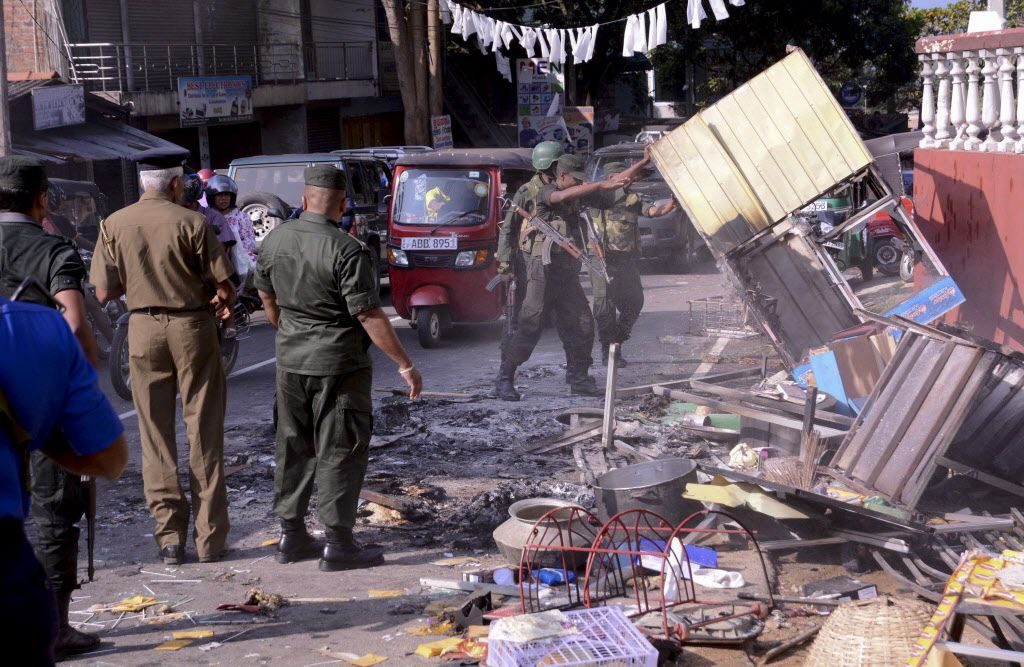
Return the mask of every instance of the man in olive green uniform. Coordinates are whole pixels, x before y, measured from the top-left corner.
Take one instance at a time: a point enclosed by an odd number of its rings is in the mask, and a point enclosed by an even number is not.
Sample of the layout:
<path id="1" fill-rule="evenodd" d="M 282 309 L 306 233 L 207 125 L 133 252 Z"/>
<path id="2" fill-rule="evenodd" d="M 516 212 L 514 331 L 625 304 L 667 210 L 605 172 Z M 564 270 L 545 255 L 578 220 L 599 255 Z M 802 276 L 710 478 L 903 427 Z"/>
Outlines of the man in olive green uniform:
<path id="1" fill-rule="evenodd" d="M 183 563 L 190 513 L 194 514 L 194 538 L 200 562 L 211 562 L 223 558 L 229 526 L 223 463 L 223 434 L 226 403 L 226 386 L 218 335 L 217 317 L 230 318 L 234 292 L 230 279 L 233 267 L 205 217 L 180 205 L 184 187 L 182 167 L 162 163 L 140 172 L 144 193 L 139 201 L 111 215 L 104 221 L 91 268 L 91 280 L 102 303 L 125 294 L 130 315 L 128 338 L 132 391 L 140 429 L 144 491 L 155 524 L 154 536 L 165 564 Z M 190 448 L 189 455 L 191 506 L 178 481 L 175 402 L 179 389 Z"/>
<path id="2" fill-rule="evenodd" d="M 19 299 L 49 306 L 55 301 L 63 307 L 65 318 L 91 363 L 97 365 L 96 342 L 85 315 L 84 286 L 86 268 L 73 243 L 63 238 L 46 234 L 40 224 L 47 211 L 48 180 L 42 166 L 37 162 L 21 157 L 0 158 L 0 295 L 10 298 L 26 278 L 33 278 L 42 289 L 28 289 Z M 57 595 L 60 625 L 56 654 L 65 656 L 90 650 L 100 643 L 97 637 L 77 631 L 69 625 L 68 615 L 72 592 L 79 587 L 77 574 L 79 531 L 77 525 L 87 509 L 88 491 L 80 476 L 68 472 L 40 450 L 30 456 L 31 510 L 36 527 L 36 552 Z M 67 446 L 65 436 L 55 430 L 47 448 L 59 449 Z"/>
<path id="3" fill-rule="evenodd" d="M 543 265 L 544 236 L 533 229 L 527 229 L 521 250 L 526 257 L 527 290 L 520 313 L 518 327 L 503 358 L 497 381 L 500 397 L 506 400 L 518 400 L 514 384 L 515 370 L 530 357 L 542 333 L 544 313 L 549 308 L 554 310 L 556 327 L 566 353 L 567 367 L 566 380 L 573 394 L 597 396 L 601 393 L 589 371 L 592 361 L 594 326 L 592 314 L 579 280 L 580 262 L 556 246 L 552 248 L 550 265 Z M 554 181 L 543 186 L 536 196 L 536 215 L 553 225 L 582 248 L 586 238 L 580 215 L 580 205 L 601 206 L 602 194 L 620 188 L 623 182 L 618 179 L 587 184 L 581 159 L 574 155 L 563 155 L 556 161 Z"/>
<path id="4" fill-rule="evenodd" d="M 628 339 L 644 305 L 644 296 L 638 263 L 640 246 L 638 220 L 643 211 L 643 204 L 639 196 L 627 187 L 615 191 L 607 208 L 592 208 L 590 213 L 605 251 L 605 259 L 611 283 L 599 274 L 591 273 L 593 312 L 602 349 L 602 360 L 607 363 L 610 345 L 614 343 L 622 344 Z M 626 171 L 624 163 L 610 163 L 603 168 L 606 175 L 610 176 Z M 629 170 L 636 174 L 650 163 L 646 156 Z M 625 363 L 619 347 L 619 362 Z"/>
<path id="5" fill-rule="evenodd" d="M 384 562 L 380 547 L 359 545 L 353 535 L 357 504 L 368 461 L 372 424 L 372 366 L 369 349 L 372 342 L 397 364 L 414 400 L 419 396 L 422 381 L 381 307 L 374 264 L 368 247 L 337 227 L 346 199 L 346 174 L 326 164 L 305 169 L 305 186 L 300 217 L 276 228 L 263 240 L 254 280 L 270 323 L 276 328 L 278 427 L 274 509 L 283 526 L 277 561 L 287 563 L 321 555 L 320 570 L 331 571 L 370 567 Z M 327 545 L 321 548 L 306 531 L 305 518 L 315 479 L 318 490 L 318 511 L 327 533 Z"/>
<path id="6" fill-rule="evenodd" d="M 514 274 L 516 287 L 515 302 L 515 320 L 517 321 L 527 287 L 525 253 L 519 249 L 532 246 L 532 238 L 524 233 L 522 217 L 515 212 L 518 207 L 531 213 L 535 210 L 537 194 L 543 186 L 554 181 L 554 165 L 557 159 L 563 155 L 564 150 L 562 142 L 546 141 L 535 146 L 531 155 L 532 166 L 537 170 L 533 177 L 516 191 L 500 231 L 496 256 L 499 263 L 499 274 Z M 520 397 L 516 391 L 511 377 L 499 376 L 496 386 L 497 395 L 504 400 L 517 401 Z M 501 350 L 503 362 L 501 367 L 506 367 L 504 361 L 512 336 L 503 335 Z"/>

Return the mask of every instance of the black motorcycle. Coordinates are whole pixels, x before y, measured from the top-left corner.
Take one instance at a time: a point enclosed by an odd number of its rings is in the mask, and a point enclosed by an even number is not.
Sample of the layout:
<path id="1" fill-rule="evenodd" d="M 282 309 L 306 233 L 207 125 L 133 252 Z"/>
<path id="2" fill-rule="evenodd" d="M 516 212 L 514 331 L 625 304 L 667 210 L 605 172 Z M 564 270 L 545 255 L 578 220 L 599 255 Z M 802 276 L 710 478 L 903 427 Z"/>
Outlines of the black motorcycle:
<path id="1" fill-rule="evenodd" d="M 132 400 L 130 368 L 130 359 L 128 347 L 128 330 L 131 313 L 126 312 L 118 319 L 110 352 L 110 358 L 108 366 L 112 387 L 119 397 L 125 400 Z M 234 307 L 233 330 L 222 325 L 218 327 L 218 333 L 225 375 L 229 375 L 237 362 L 240 340 L 248 335 L 251 323 L 251 314 L 255 309 L 251 298 L 245 297 L 238 300 Z"/>

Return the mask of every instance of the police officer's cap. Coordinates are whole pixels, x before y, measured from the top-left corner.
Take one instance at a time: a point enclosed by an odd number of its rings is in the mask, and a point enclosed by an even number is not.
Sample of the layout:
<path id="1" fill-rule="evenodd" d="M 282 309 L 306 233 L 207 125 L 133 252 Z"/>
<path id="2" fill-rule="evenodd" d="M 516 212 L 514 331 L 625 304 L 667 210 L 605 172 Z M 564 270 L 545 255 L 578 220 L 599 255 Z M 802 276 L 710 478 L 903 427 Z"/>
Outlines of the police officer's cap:
<path id="1" fill-rule="evenodd" d="M 9 156 L 0 158 L 0 189 L 11 191 L 24 191 L 36 193 L 48 190 L 48 181 L 42 162 L 31 158 L 20 156 Z"/>
<path id="2" fill-rule="evenodd" d="M 559 174 L 566 173 L 578 180 L 583 181 L 588 180 L 583 170 L 583 162 L 579 156 L 572 154 L 566 154 L 557 159 L 556 165 L 556 169 Z"/>
<path id="3" fill-rule="evenodd" d="M 183 167 L 185 164 L 185 157 L 181 154 L 176 154 L 172 155 L 163 155 L 147 156 L 139 162 L 138 167 L 139 172 L 152 171 L 159 171 Z"/>
<path id="4" fill-rule="evenodd" d="M 345 172 L 330 165 L 313 165 L 305 168 L 304 173 L 305 185 L 335 190 L 346 190 L 347 186 L 347 180 Z"/>

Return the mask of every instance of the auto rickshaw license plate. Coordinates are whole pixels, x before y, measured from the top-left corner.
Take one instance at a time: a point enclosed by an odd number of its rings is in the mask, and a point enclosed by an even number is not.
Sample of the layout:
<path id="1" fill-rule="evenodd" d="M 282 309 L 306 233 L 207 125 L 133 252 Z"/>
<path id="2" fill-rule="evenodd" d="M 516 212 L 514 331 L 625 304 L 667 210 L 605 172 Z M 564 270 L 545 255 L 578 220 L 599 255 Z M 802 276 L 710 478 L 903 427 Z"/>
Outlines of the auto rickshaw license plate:
<path id="1" fill-rule="evenodd" d="M 424 237 L 402 238 L 400 247 L 404 250 L 458 250 L 458 240 L 456 236 L 446 236 L 444 237 Z"/>

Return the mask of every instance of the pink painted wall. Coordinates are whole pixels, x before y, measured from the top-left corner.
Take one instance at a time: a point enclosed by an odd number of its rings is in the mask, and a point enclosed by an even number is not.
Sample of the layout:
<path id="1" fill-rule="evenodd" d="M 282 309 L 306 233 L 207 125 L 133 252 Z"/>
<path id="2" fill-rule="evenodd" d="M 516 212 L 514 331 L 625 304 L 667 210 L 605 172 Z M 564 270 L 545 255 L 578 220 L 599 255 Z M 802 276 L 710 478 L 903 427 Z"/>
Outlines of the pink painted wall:
<path id="1" fill-rule="evenodd" d="M 914 188 L 915 221 L 965 295 L 966 303 L 946 316 L 945 322 L 968 326 L 976 334 L 1024 351 L 1024 159 L 1024 155 L 922 149 L 915 151 Z"/>

